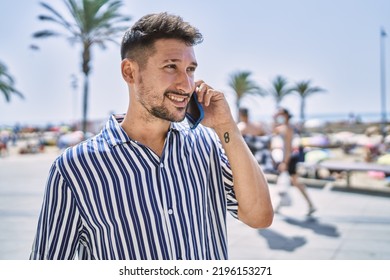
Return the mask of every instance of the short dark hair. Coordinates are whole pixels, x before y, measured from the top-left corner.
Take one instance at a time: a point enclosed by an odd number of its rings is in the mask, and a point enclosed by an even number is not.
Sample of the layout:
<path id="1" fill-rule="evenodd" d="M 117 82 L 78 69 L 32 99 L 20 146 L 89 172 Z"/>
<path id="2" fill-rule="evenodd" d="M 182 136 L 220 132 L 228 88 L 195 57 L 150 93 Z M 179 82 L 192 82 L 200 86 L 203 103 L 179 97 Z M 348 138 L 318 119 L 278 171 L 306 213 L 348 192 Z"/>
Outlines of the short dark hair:
<path id="1" fill-rule="evenodd" d="M 244 116 L 248 117 L 249 113 L 249 110 L 246 108 L 241 108 L 243 107 L 239 108 L 239 113 L 243 116 Z"/>
<path id="2" fill-rule="evenodd" d="M 122 39 L 121 48 L 121 56 L 122 60 L 126 58 L 132 59 L 143 65 L 147 62 L 147 57 L 154 52 L 154 44 L 157 39 L 177 39 L 181 40 L 191 47 L 202 42 L 203 38 L 202 34 L 194 27 L 187 22 L 186 22 L 179 16 L 169 14 L 165 12 L 162 13 L 152 14 L 145 15 L 140 19 L 130 28 L 126 31 Z"/>
<path id="3" fill-rule="evenodd" d="M 289 111 L 288 109 L 281 107 L 279 107 L 278 110 L 279 113 L 285 114 L 288 118 L 289 119 L 293 117 L 293 116 Z"/>

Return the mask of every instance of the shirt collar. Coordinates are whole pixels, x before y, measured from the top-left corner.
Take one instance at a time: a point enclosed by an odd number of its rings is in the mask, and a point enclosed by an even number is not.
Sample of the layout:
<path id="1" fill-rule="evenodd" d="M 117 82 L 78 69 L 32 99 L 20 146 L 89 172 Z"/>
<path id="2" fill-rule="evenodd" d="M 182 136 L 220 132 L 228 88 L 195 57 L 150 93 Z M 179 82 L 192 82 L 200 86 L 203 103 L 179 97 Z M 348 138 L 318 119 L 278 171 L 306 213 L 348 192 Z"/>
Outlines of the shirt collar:
<path id="1" fill-rule="evenodd" d="M 105 126 L 102 131 L 103 136 L 109 145 L 112 147 L 126 143 L 130 142 L 131 140 L 130 138 L 123 129 L 120 124 L 123 120 L 124 118 L 124 114 L 122 115 L 115 115 L 113 114 L 107 122 Z"/>
<path id="2" fill-rule="evenodd" d="M 102 134 L 104 138 L 111 147 L 118 145 L 120 145 L 131 142 L 132 140 L 126 133 L 120 124 L 123 121 L 125 114 L 113 114 L 107 122 L 105 126 L 102 131 Z M 189 124 L 190 120 L 186 119 L 183 121 L 178 123 L 176 122 L 171 122 L 170 129 L 171 131 L 175 131 L 179 132 L 181 131 L 191 129 Z"/>

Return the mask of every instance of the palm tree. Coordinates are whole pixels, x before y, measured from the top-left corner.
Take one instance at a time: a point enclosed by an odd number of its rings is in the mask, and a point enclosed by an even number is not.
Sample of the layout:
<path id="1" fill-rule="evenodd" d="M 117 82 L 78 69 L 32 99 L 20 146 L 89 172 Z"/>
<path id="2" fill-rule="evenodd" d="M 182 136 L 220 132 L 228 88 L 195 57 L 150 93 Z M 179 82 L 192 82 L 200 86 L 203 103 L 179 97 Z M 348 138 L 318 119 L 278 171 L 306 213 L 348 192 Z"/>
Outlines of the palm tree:
<path id="1" fill-rule="evenodd" d="M 69 20 L 63 16 L 51 6 L 47 3 L 41 2 L 41 6 L 50 14 L 46 15 L 39 15 L 39 20 L 50 22 L 61 28 L 62 32 L 54 30 L 44 30 L 33 33 L 33 38 L 63 37 L 69 41 L 72 45 L 76 43 L 81 45 L 82 49 L 81 58 L 81 70 L 84 76 L 83 95 L 83 105 L 82 130 L 86 133 L 87 125 L 88 102 L 89 88 L 89 76 L 91 69 L 91 54 L 92 48 L 95 44 L 105 50 L 107 41 L 117 43 L 114 39 L 128 27 L 120 26 L 119 23 L 127 22 L 132 18 L 119 14 L 119 8 L 123 5 L 122 1 L 108 0 L 63 0 L 69 14 Z"/>
<path id="2" fill-rule="evenodd" d="M 4 94 L 6 101 L 6 102 L 10 102 L 12 93 L 13 94 L 15 94 L 22 98 L 23 98 L 23 94 L 17 90 L 14 86 L 15 82 L 14 79 L 8 71 L 6 65 L 0 62 L 0 91 Z"/>
<path id="3" fill-rule="evenodd" d="M 293 91 L 299 94 L 300 98 L 301 98 L 300 109 L 300 118 L 301 124 L 304 124 L 305 120 L 305 112 L 306 98 L 311 95 L 315 93 L 322 92 L 326 91 L 322 88 L 314 86 L 311 85 L 311 80 L 306 80 L 308 81 L 302 81 L 296 82 L 295 86 L 293 87 Z"/>
<path id="4" fill-rule="evenodd" d="M 274 97 L 276 105 L 276 108 L 280 106 L 282 99 L 293 91 L 293 88 L 289 87 L 288 84 L 288 80 L 284 77 L 280 75 L 278 75 L 272 80 L 271 85 L 272 85 L 268 92 L 270 95 Z"/>
<path id="5" fill-rule="evenodd" d="M 237 96 L 236 103 L 237 108 L 239 108 L 242 97 L 246 95 L 258 95 L 263 96 L 266 94 L 264 90 L 254 81 L 250 78 L 251 74 L 251 72 L 247 71 L 236 71 L 230 75 L 229 82 L 229 86 L 233 89 Z"/>

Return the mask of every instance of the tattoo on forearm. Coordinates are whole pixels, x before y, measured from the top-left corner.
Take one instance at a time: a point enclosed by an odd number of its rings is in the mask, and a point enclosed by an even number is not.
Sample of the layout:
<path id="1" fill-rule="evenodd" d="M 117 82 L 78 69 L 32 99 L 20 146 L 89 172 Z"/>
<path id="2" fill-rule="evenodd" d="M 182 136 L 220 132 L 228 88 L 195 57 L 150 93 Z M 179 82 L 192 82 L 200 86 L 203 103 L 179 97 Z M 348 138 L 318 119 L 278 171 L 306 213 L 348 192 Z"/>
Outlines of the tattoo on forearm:
<path id="1" fill-rule="evenodd" d="M 230 137 L 228 132 L 225 132 L 224 135 L 224 139 L 225 143 L 229 143 L 230 141 Z"/>

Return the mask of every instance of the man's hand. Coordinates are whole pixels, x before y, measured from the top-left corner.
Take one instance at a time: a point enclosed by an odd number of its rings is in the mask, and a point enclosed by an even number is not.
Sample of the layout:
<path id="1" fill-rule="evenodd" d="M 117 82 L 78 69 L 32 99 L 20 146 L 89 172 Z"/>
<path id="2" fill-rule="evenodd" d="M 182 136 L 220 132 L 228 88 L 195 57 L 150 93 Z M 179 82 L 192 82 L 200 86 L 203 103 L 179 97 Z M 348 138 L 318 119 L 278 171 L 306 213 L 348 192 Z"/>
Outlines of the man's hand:
<path id="1" fill-rule="evenodd" d="M 196 87 L 196 91 L 198 98 L 198 100 L 201 104 L 204 110 L 204 118 L 202 124 L 208 127 L 212 128 L 216 130 L 225 126 L 235 124 L 235 122 L 232 116 L 229 105 L 223 93 L 214 89 L 203 81 L 201 80 L 195 83 Z"/>

